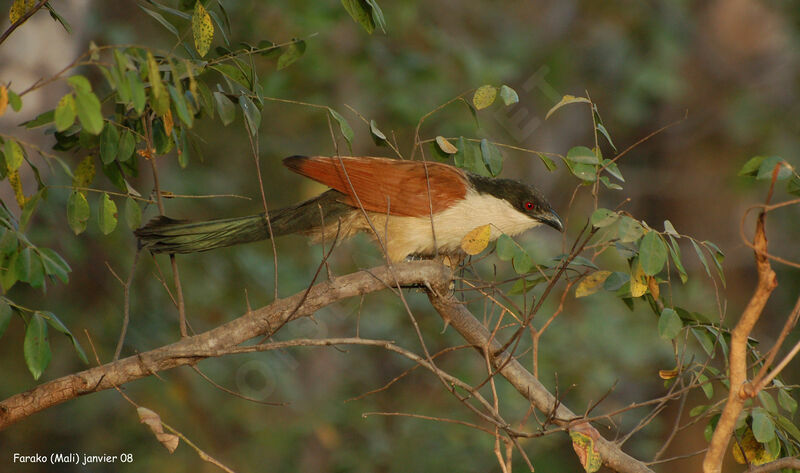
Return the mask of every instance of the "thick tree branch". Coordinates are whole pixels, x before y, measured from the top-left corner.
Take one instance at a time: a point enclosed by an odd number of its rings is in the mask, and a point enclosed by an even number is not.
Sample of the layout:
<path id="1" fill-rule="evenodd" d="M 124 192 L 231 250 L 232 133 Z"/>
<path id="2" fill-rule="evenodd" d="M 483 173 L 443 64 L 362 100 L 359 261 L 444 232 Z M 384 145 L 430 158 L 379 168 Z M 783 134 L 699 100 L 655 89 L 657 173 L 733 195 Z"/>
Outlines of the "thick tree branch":
<path id="1" fill-rule="evenodd" d="M 555 422 L 561 425 L 569 425 L 570 421 L 582 419 L 561 403 L 520 363 L 506 352 L 502 352 L 502 343 L 494 338 L 487 328 L 476 319 L 464 305 L 448 293 L 447 286 L 439 285 L 429 292 L 430 301 L 443 318 L 447 321 L 472 345 L 488 354 L 494 368 L 540 411 L 550 414 L 555 409 Z M 621 451 L 617 445 L 598 435 L 595 445 L 606 466 L 620 472 L 653 472 L 646 465 Z"/>
<path id="2" fill-rule="evenodd" d="M 391 268 L 383 266 L 339 277 L 332 282 L 321 283 L 293 296 L 275 301 L 269 305 L 247 313 L 225 324 L 195 336 L 185 338 L 175 343 L 44 383 L 26 392 L 14 395 L 0 402 L 0 430 L 37 412 L 83 395 L 111 388 L 165 370 L 198 362 L 205 357 L 197 354 L 234 347 L 252 338 L 269 333 L 289 321 L 309 315 L 330 304 L 343 299 L 373 292 L 397 285 L 426 284 L 447 286 L 453 277 L 451 269 L 432 261 L 418 261 L 407 263 L 395 264 Z"/>
<path id="3" fill-rule="evenodd" d="M 729 362 L 730 368 L 730 386 L 729 395 L 713 435 L 703 462 L 703 473 L 717 473 L 721 471 L 723 459 L 737 420 L 746 399 L 758 393 L 748 393 L 745 388 L 747 384 L 747 340 L 777 284 L 776 276 L 770 265 L 767 255 L 767 240 L 765 230 L 765 214 L 763 210 L 758 217 L 753 245 L 758 273 L 758 283 L 755 291 L 731 334 Z"/>

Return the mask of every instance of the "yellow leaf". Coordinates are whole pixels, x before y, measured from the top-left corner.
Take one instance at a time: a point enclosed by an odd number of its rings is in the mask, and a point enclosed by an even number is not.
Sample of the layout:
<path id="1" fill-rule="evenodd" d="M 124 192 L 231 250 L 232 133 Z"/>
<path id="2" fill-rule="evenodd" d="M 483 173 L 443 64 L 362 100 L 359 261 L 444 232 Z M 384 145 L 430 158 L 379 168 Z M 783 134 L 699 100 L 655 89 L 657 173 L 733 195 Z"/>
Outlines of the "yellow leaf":
<path id="1" fill-rule="evenodd" d="M 731 443 L 732 452 L 734 459 L 737 463 L 746 464 L 742 451 L 743 450 L 750 464 L 755 465 L 761 465 L 773 461 L 777 459 L 777 454 L 770 454 L 763 444 L 759 443 L 755 438 L 751 428 L 748 425 L 738 443 L 736 442 Z"/>
<path id="2" fill-rule="evenodd" d="M 475 255 L 481 252 L 487 247 L 491 237 L 491 226 L 488 224 L 473 229 L 462 238 L 461 247 L 464 251 L 466 253 L 470 255 Z"/>
<path id="3" fill-rule="evenodd" d="M 8 180 L 14 192 L 15 197 L 17 202 L 20 209 L 23 209 L 27 199 L 24 195 L 19 175 L 19 172 L 16 170 L 8 174 Z"/>
<path id="4" fill-rule="evenodd" d="M 573 448 L 577 455 L 584 469 L 588 473 L 593 473 L 599 470 L 602 465 L 602 459 L 596 447 L 594 435 L 591 431 L 583 432 L 575 428 L 571 428 L 569 434 L 572 441 Z"/>
<path id="5" fill-rule="evenodd" d="M 78 188 L 88 188 L 94 178 L 96 171 L 95 165 L 92 156 L 87 156 L 79 163 L 74 172 L 73 187 Z M 85 191 L 79 191 L 82 193 L 85 195 Z"/>
<path id="6" fill-rule="evenodd" d="M 678 375 L 679 371 L 678 369 L 672 369 L 670 370 L 659 370 L 659 377 L 662 379 L 667 380 L 675 378 Z"/>
<path id="7" fill-rule="evenodd" d="M 207 54 L 214 35 L 214 29 L 210 15 L 203 6 L 201 1 L 197 1 L 194 10 L 192 18 L 192 30 L 194 39 L 195 47 L 199 55 L 203 57 Z"/>
<path id="8" fill-rule="evenodd" d="M 154 57 L 150 51 L 147 52 L 148 76 L 151 87 L 152 93 L 155 99 L 158 99 L 161 95 L 166 93 L 163 83 L 162 83 L 159 71 L 158 66 Z"/>
<path id="9" fill-rule="evenodd" d="M 568 104 L 577 103 L 591 103 L 587 98 L 581 97 L 577 97 L 570 95 L 565 95 L 559 102 L 550 109 L 546 115 L 545 119 L 547 119 L 557 110 L 563 106 Z"/>
<path id="10" fill-rule="evenodd" d="M 437 136 L 435 139 L 438 146 L 444 153 L 449 154 L 454 154 L 458 152 L 458 148 L 455 146 L 445 138 L 441 136 Z"/>
<path id="11" fill-rule="evenodd" d="M 36 2 L 35 0 L 15 0 L 11 7 L 9 14 L 9 18 L 11 23 L 15 23 L 24 16 L 24 14 L 35 6 Z"/>
<path id="12" fill-rule="evenodd" d="M 597 271 L 584 278 L 575 289 L 575 297 L 579 298 L 587 296 L 597 292 L 601 289 L 604 282 L 612 273 L 611 271 L 607 271 Z"/>
<path id="13" fill-rule="evenodd" d="M 163 120 L 165 132 L 167 136 L 171 135 L 174 124 L 172 115 L 170 109 L 167 109 L 166 113 L 163 116 Z"/>
<path id="14" fill-rule="evenodd" d="M 483 85 L 477 89 L 473 97 L 473 104 L 477 110 L 481 110 L 490 106 L 494 101 L 496 97 L 497 93 L 497 88 L 491 85 Z"/>
<path id="15" fill-rule="evenodd" d="M 0 116 L 2 116 L 3 115 L 8 104 L 8 91 L 5 85 L 0 85 Z"/>
<path id="16" fill-rule="evenodd" d="M 634 298 L 640 297 L 645 294 L 648 288 L 647 281 L 647 277 L 640 265 L 637 262 L 636 268 L 630 279 L 630 287 L 631 293 Z"/>

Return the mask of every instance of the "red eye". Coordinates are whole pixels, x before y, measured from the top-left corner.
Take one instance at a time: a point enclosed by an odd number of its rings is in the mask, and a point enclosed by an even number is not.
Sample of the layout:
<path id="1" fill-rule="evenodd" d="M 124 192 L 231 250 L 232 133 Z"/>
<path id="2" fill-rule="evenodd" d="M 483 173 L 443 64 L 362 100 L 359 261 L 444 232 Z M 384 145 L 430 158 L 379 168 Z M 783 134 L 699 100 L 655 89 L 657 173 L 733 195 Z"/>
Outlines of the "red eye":
<path id="1" fill-rule="evenodd" d="M 525 209 L 530 210 L 531 210 L 534 208 L 534 204 L 532 202 L 528 201 L 524 204 Z"/>

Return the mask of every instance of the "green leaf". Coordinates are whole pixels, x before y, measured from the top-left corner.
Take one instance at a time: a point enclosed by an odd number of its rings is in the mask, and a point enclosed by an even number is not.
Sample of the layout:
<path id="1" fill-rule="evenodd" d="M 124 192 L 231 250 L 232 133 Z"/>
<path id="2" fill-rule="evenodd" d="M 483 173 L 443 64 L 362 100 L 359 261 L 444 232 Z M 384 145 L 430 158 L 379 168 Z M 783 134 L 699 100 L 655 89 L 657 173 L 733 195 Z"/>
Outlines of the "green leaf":
<path id="1" fill-rule="evenodd" d="M 372 8 L 366 0 L 342 0 L 341 2 L 345 9 L 355 22 L 363 27 L 368 34 L 372 34 L 375 28 L 375 24 L 372 13 Z"/>
<path id="2" fill-rule="evenodd" d="M 216 102 L 217 111 L 224 126 L 226 126 L 233 122 L 235 115 L 235 107 L 233 102 L 224 94 L 220 92 L 213 92 L 214 101 Z"/>
<path id="3" fill-rule="evenodd" d="M 372 18 L 376 26 L 380 28 L 383 33 L 386 33 L 386 22 L 381 9 L 376 0 L 365 0 L 370 5 L 371 9 Z"/>
<path id="4" fill-rule="evenodd" d="M 5 142 L 4 149 L 6 166 L 9 172 L 17 171 L 24 160 L 24 152 L 18 142 L 9 138 Z"/>
<path id="5" fill-rule="evenodd" d="M 754 176 L 756 175 L 761 164 L 766 158 L 765 156 L 756 156 L 749 159 L 738 172 L 738 176 Z"/>
<path id="6" fill-rule="evenodd" d="M 279 57 L 277 63 L 277 70 L 281 70 L 296 62 L 304 53 L 306 49 L 306 44 L 304 40 L 300 40 L 287 46 L 283 52 Z"/>
<path id="7" fill-rule="evenodd" d="M 694 407 L 689 411 L 690 418 L 691 417 L 695 417 L 704 413 L 708 410 L 710 406 L 708 405 L 699 405 Z"/>
<path id="8" fill-rule="evenodd" d="M 28 247 L 23 249 L 15 260 L 13 267 L 16 273 L 17 280 L 23 282 L 29 282 L 31 269 L 31 248 Z"/>
<path id="9" fill-rule="evenodd" d="M 777 180 L 781 180 L 789 178 L 792 174 L 792 167 L 784 160 L 777 156 L 772 156 L 767 158 L 760 164 L 756 178 L 760 180 L 766 179 L 771 180 L 775 167 L 779 166 L 777 177 Z"/>
<path id="10" fill-rule="evenodd" d="M 797 410 L 798 406 L 798 402 L 790 395 L 787 389 L 781 388 L 778 392 L 778 401 L 781 407 L 786 410 L 793 416 Z M 800 439 L 797 440 L 800 441 Z"/>
<path id="11" fill-rule="evenodd" d="M 386 135 L 379 129 L 378 128 L 376 123 L 374 120 L 370 120 L 370 131 L 374 137 L 376 137 L 378 140 L 385 141 L 387 140 Z"/>
<path id="12" fill-rule="evenodd" d="M 24 357 L 29 370 L 35 379 L 38 380 L 48 365 L 51 359 L 51 354 L 47 332 L 47 325 L 44 318 L 38 313 L 34 313 L 28 322 L 25 334 L 23 346 Z"/>
<path id="13" fill-rule="evenodd" d="M 603 208 L 599 208 L 594 211 L 590 219 L 591 224 L 595 227 L 602 228 L 610 225 L 616 222 L 620 218 L 619 214 L 611 210 Z"/>
<path id="14" fill-rule="evenodd" d="M 103 118 L 101 112 L 101 105 L 96 95 L 90 91 L 87 92 L 76 89 L 75 92 L 77 115 L 83 129 L 89 133 L 97 136 L 103 129 Z"/>
<path id="15" fill-rule="evenodd" d="M 19 95 L 9 89 L 8 92 L 8 97 L 9 103 L 15 112 L 19 112 L 22 107 L 22 101 Z"/>
<path id="16" fill-rule="evenodd" d="M 482 156 L 481 150 L 479 145 L 473 142 L 464 140 L 462 136 L 459 140 L 459 151 L 454 158 L 456 162 L 460 154 L 461 157 L 461 167 L 473 173 L 484 176 L 488 176 L 490 175 Z"/>
<path id="17" fill-rule="evenodd" d="M 48 10 L 50 15 L 55 21 L 59 22 L 68 34 L 72 35 L 72 30 L 71 26 L 49 3 L 45 3 L 45 6 Z"/>
<path id="18" fill-rule="evenodd" d="M 128 226 L 131 230 L 136 230 L 141 226 L 142 214 L 141 209 L 134 199 L 130 197 L 126 198 L 125 214 L 126 222 Z"/>
<path id="19" fill-rule="evenodd" d="M 768 413 L 762 407 L 756 407 L 751 411 L 752 421 L 752 426 L 753 434 L 756 440 L 761 443 L 767 443 L 773 440 L 775 436 L 775 427 Z"/>
<path id="20" fill-rule="evenodd" d="M 136 139 L 133 133 L 129 130 L 125 129 L 122 133 L 120 137 L 118 149 L 117 154 L 117 159 L 121 162 L 125 162 L 132 156 L 134 151 L 135 151 Z"/>
<path id="21" fill-rule="evenodd" d="M 67 262 L 56 252 L 49 248 L 39 248 L 38 250 L 46 274 L 56 277 L 66 284 L 68 281 L 68 273 L 72 271 Z"/>
<path id="22" fill-rule="evenodd" d="M 141 9 L 154 19 L 177 38 L 180 38 L 180 35 L 176 27 L 168 21 L 159 13 L 139 5 Z"/>
<path id="23" fill-rule="evenodd" d="M 242 109 L 244 117 L 251 135 L 255 136 L 258 132 L 261 121 L 261 112 L 250 98 L 249 96 L 243 94 L 239 98 L 239 104 Z"/>
<path id="24" fill-rule="evenodd" d="M 607 176 L 601 176 L 600 175 L 599 180 L 606 188 L 613 190 L 621 190 L 622 188 L 623 187 L 618 184 L 614 183 L 613 184 Z"/>
<path id="25" fill-rule="evenodd" d="M 158 65 L 152 53 L 148 50 L 146 56 L 147 62 L 148 80 L 150 84 L 151 92 L 154 98 L 158 99 L 166 93 L 160 74 Z M 163 115 L 164 112 L 155 111 L 159 115 Z"/>
<path id="26" fill-rule="evenodd" d="M 800 429 L 789 419 L 783 416 L 776 416 L 776 420 L 783 430 L 794 438 L 796 442 L 800 442 Z"/>
<path id="27" fill-rule="evenodd" d="M 625 182 L 624 178 L 616 163 L 611 161 L 610 159 L 603 159 L 603 166 L 605 167 L 605 171 L 612 176 L 621 182 Z"/>
<path id="28" fill-rule="evenodd" d="M 711 399 L 713 396 L 713 385 L 709 382 L 708 377 L 704 374 L 698 374 L 697 381 L 701 384 L 701 388 L 703 391 L 707 399 Z"/>
<path id="29" fill-rule="evenodd" d="M 505 234 L 503 234 L 496 240 L 496 252 L 499 258 L 503 261 L 510 261 L 517 252 L 518 250 L 518 245 L 512 238 Z"/>
<path id="30" fill-rule="evenodd" d="M 107 193 L 103 193 L 102 199 L 98 211 L 98 222 L 101 232 L 106 235 L 110 234 L 116 227 L 117 223 L 117 206 L 109 197 Z"/>
<path id="31" fill-rule="evenodd" d="M 685 270 L 681 260 L 681 254 L 679 246 L 675 240 L 670 234 L 670 245 L 668 246 L 672 260 L 677 270 L 678 270 L 681 281 L 685 284 L 688 279 L 688 276 Z"/>
<path id="32" fill-rule="evenodd" d="M 512 88 L 506 85 L 502 85 L 500 88 L 500 96 L 503 101 L 504 105 L 509 106 L 519 102 L 519 98 L 517 92 Z"/>
<path id="33" fill-rule="evenodd" d="M 219 64 L 210 66 L 210 68 L 219 72 L 224 76 L 243 86 L 249 90 L 252 85 L 252 81 L 242 68 L 243 67 L 242 63 L 237 61 L 232 64 Z"/>
<path id="34" fill-rule="evenodd" d="M 7 257 L 16 251 L 19 245 L 19 241 L 17 232 L 12 229 L 6 229 L 4 232 L 2 237 L 0 237 L 0 259 Z"/>
<path id="35" fill-rule="evenodd" d="M 518 248 L 518 250 L 514 256 L 512 260 L 512 264 L 514 269 L 517 274 L 525 274 L 529 273 L 534 266 L 534 262 L 528 253 L 524 249 Z"/>
<path id="36" fill-rule="evenodd" d="M 179 164 L 182 168 L 186 168 L 188 166 L 190 155 L 189 142 L 188 137 L 188 133 L 186 129 L 182 127 L 180 131 L 179 141 L 178 146 L 178 158 Z"/>
<path id="37" fill-rule="evenodd" d="M 84 351 L 78 341 L 72 333 L 54 313 L 45 311 L 37 311 L 37 313 L 42 315 L 47 321 L 49 325 L 58 331 L 68 336 L 73 344 L 73 345 L 81 360 L 86 364 L 88 364 L 88 360 Z"/>
<path id="38" fill-rule="evenodd" d="M 354 139 L 354 134 L 353 130 L 349 124 L 346 119 L 337 112 L 331 108 L 328 108 L 330 114 L 339 124 L 340 130 L 344 138 L 347 140 L 348 144 L 352 144 L 352 140 Z"/>
<path id="39" fill-rule="evenodd" d="M 641 224 L 631 217 L 624 215 L 620 217 L 617 227 L 617 235 L 621 243 L 632 242 L 638 240 L 644 233 L 644 229 Z"/>
<path id="40" fill-rule="evenodd" d="M 9 304 L 4 300 L 0 299 L 0 336 L 1 338 L 9 325 L 13 312 Z"/>
<path id="41" fill-rule="evenodd" d="M 60 100 L 54 112 L 54 118 L 56 130 L 62 132 L 72 126 L 76 118 L 77 109 L 74 96 L 70 93 L 63 96 Z"/>
<path id="42" fill-rule="evenodd" d="M 77 92 L 79 91 L 84 93 L 93 91 L 92 90 L 90 83 L 84 76 L 80 75 L 72 75 L 67 80 L 68 84 Z"/>
<path id="43" fill-rule="evenodd" d="M 667 249 L 665 244 L 657 232 L 650 230 L 642 239 L 639 246 L 639 261 L 646 275 L 652 276 L 656 275 L 662 270 L 667 258 Z"/>
<path id="44" fill-rule="evenodd" d="M 536 153 L 539 158 L 545 166 L 546 167 L 548 171 L 552 171 L 556 169 L 557 169 L 557 167 L 554 161 L 549 157 L 542 153 Z"/>
<path id="45" fill-rule="evenodd" d="M 665 220 L 664 223 L 664 229 L 666 234 L 673 236 L 677 238 L 680 238 L 680 234 L 676 231 L 673 225 L 669 220 Z"/>
<path id="46" fill-rule="evenodd" d="M 23 122 L 20 126 L 24 126 L 29 129 L 40 127 L 52 123 L 54 120 L 54 110 L 50 110 L 40 114 L 36 117 L 34 119 Z"/>
<path id="47" fill-rule="evenodd" d="M 710 271 L 707 261 L 701 249 L 696 242 L 692 238 L 690 240 L 695 251 L 707 274 L 710 278 L 712 277 Z"/>
<path id="48" fill-rule="evenodd" d="M 475 109 L 480 110 L 487 108 L 495 101 L 498 91 L 496 87 L 487 84 L 480 87 L 474 93 L 472 101 Z"/>
<path id="49" fill-rule="evenodd" d="M 570 95 L 565 95 L 559 102 L 550 109 L 546 115 L 545 119 L 547 120 L 553 113 L 562 107 L 569 104 L 576 103 L 590 103 L 589 99 L 582 97 L 577 97 Z"/>
<path id="50" fill-rule="evenodd" d="M 569 160 L 566 160 L 567 167 L 574 176 L 586 182 L 593 182 L 598 179 L 596 173 L 598 168 L 594 165 L 580 163 L 576 163 Z"/>
<path id="51" fill-rule="evenodd" d="M 566 155 L 566 159 L 575 163 L 590 164 L 599 164 L 598 158 L 595 152 L 588 148 L 584 146 L 577 146 L 570 149 Z"/>
<path id="52" fill-rule="evenodd" d="M 120 137 L 119 133 L 115 125 L 111 122 L 107 122 L 100 137 L 100 157 L 103 164 L 108 164 L 112 162 L 116 159 L 119 147 Z"/>
<path id="53" fill-rule="evenodd" d="M 168 87 L 170 97 L 172 98 L 172 102 L 175 106 L 175 109 L 180 120 L 190 128 L 193 126 L 193 115 L 190 111 L 186 102 L 184 95 L 179 92 L 174 86 L 170 85 Z"/>
<path id="54" fill-rule="evenodd" d="M 788 181 L 786 189 L 788 193 L 796 196 L 800 196 L 800 176 L 793 173 L 792 178 Z"/>
<path id="55" fill-rule="evenodd" d="M 485 139 L 482 139 L 480 143 L 480 147 L 483 159 L 483 161 L 488 169 L 492 177 L 499 175 L 502 170 L 503 158 L 499 148 Z"/>
<path id="56" fill-rule="evenodd" d="M 67 218 L 69 225 L 75 234 L 77 235 L 81 233 L 86 229 L 90 213 L 89 204 L 82 192 L 73 191 L 69 196 L 67 204 Z"/>
<path id="57" fill-rule="evenodd" d="M 610 136 L 610 135 L 605 127 L 602 123 L 597 123 L 596 128 L 606 139 L 609 144 L 616 153 L 617 149 L 612 140 Z"/>
<path id="58" fill-rule="evenodd" d="M 608 291 L 613 292 L 621 289 L 624 285 L 630 281 L 630 275 L 626 272 L 612 272 L 604 282 L 603 288 Z"/>
<path id="59" fill-rule="evenodd" d="M 5 268 L 0 268 L 0 283 L 3 289 L 7 292 L 17 283 L 17 271 L 15 270 L 16 260 L 19 256 L 19 252 L 13 252 L 5 263 Z"/>
<path id="60" fill-rule="evenodd" d="M 713 357 L 715 346 L 714 340 L 713 336 L 706 331 L 702 329 L 692 328 L 691 330 L 693 334 L 700 344 L 701 346 L 708 356 Z"/>
<path id="61" fill-rule="evenodd" d="M 778 415 L 778 408 L 776 403 L 772 396 L 765 390 L 761 389 L 763 390 L 759 391 L 757 396 L 762 407 L 769 413 L 774 415 Z"/>
<path id="62" fill-rule="evenodd" d="M 127 80 L 131 89 L 131 98 L 134 109 L 138 115 L 141 115 L 146 105 L 146 93 L 144 84 L 136 71 L 131 70 L 126 73 Z"/>
<path id="63" fill-rule="evenodd" d="M 660 315 L 658 323 L 658 328 L 659 336 L 667 340 L 672 340 L 678 335 L 683 327 L 683 323 L 676 311 L 671 308 L 665 308 Z"/>
<path id="64" fill-rule="evenodd" d="M 32 288 L 44 288 L 44 273 L 43 264 L 40 257 L 35 251 L 31 256 L 31 260 L 30 273 L 28 282 Z"/>

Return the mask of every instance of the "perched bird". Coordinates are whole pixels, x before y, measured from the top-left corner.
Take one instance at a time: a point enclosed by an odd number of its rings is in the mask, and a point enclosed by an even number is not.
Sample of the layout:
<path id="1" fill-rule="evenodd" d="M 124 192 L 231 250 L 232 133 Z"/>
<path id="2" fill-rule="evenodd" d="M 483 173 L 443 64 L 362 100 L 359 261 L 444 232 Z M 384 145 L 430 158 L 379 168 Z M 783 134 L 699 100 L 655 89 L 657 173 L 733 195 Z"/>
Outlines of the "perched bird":
<path id="1" fill-rule="evenodd" d="M 431 256 L 437 254 L 463 255 L 460 245 L 464 235 L 479 226 L 490 225 L 492 241 L 502 234 L 517 235 L 542 223 L 563 232 L 562 221 L 538 190 L 513 180 L 479 176 L 443 163 L 400 160 L 372 157 L 315 157 L 294 156 L 283 159 L 283 164 L 294 172 L 333 188 L 318 196 L 293 206 L 269 212 L 269 226 L 265 214 L 196 222 L 157 217 L 135 232 L 141 247 L 155 253 L 193 253 L 295 233 L 310 236 L 314 242 L 342 240 L 363 231 L 379 239 L 390 260 L 396 262 L 411 256 Z"/>

